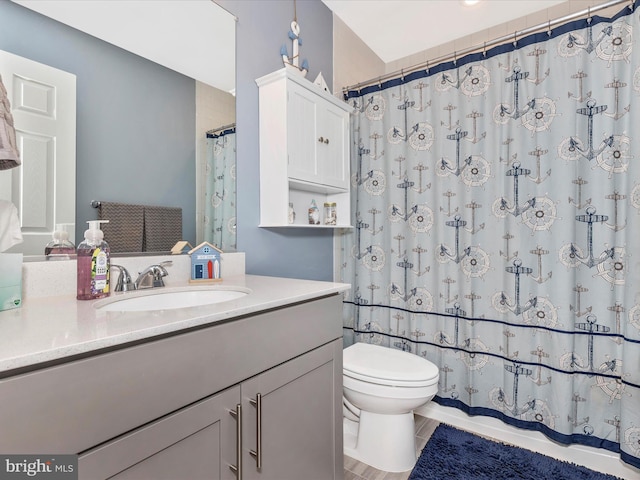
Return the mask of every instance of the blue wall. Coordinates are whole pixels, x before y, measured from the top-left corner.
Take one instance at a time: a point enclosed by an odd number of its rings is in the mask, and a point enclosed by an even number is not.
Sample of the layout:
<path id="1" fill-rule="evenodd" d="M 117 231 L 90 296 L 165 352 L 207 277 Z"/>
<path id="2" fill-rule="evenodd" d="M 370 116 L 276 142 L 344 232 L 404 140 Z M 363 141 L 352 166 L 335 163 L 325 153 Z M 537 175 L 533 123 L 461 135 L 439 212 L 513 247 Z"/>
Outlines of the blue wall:
<path id="1" fill-rule="evenodd" d="M 195 245 L 195 81 L 187 77 L 20 6 L 8 0 L 0 0 L 0 49 L 75 74 L 77 78 L 76 213 L 76 243 L 82 239 L 87 220 L 97 218 L 97 210 L 90 207 L 90 200 L 100 200 L 182 207 L 183 211 L 183 238 Z"/>
<path id="2" fill-rule="evenodd" d="M 238 251 L 246 252 L 246 273 L 295 278 L 326 280 L 333 280 L 333 252 L 332 231 L 328 229 L 317 230 L 303 229 L 269 229 L 259 228 L 259 155 L 258 88 L 254 80 L 283 67 L 280 51 L 281 45 L 286 45 L 291 52 L 291 43 L 287 36 L 294 13 L 294 0 L 216 0 L 217 3 L 237 17 L 236 45 L 236 80 L 237 168 L 237 214 Z M 300 49 L 300 57 L 308 60 L 310 68 L 307 78 L 313 81 L 321 71 L 330 88 L 333 75 L 333 24 L 331 11 L 319 0 L 297 1 L 297 19 L 301 29 L 300 37 L 303 43 Z"/>

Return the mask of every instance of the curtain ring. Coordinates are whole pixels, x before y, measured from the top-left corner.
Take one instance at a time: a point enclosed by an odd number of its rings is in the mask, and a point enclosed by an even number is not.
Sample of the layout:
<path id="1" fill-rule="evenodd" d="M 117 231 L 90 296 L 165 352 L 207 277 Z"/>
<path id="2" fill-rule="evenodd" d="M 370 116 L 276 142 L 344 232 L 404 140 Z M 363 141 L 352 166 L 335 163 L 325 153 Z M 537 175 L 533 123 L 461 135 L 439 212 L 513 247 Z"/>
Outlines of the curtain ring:
<path id="1" fill-rule="evenodd" d="M 454 51 L 454 59 L 453 61 L 454 65 L 457 65 L 457 53 L 458 52 Z"/>
<path id="2" fill-rule="evenodd" d="M 591 24 L 592 20 L 590 11 L 590 7 L 589 5 L 588 9 L 587 24 Z"/>
<path id="3" fill-rule="evenodd" d="M 550 38 L 552 34 L 551 25 L 551 20 L 549 20 L 548 23 L 548 28 L 547 33 Z"/>
<path id="4" fill-rule="evenodd" d="M 483 45 L 483 52 L 482 50 L 483 57 L 486 57 L 486 40 Z"/>
<path id="5" fill-rule="evenodd" d="M 427 59 L 426 64 L 426 68 L 425 73 L 428 74 L 429 74 L 429 62 Z"/>
<path id="6" fill-rule="evenodd" d="M 401 82 L 404 83 L 404 71 L 405 70 L 401 69 Z"/>
<path id="7" fill-rule="evenodd" d="M 517 47 L 517 31 L 514 32 L 514 37 L 513 46 L 516 47 Z"/>

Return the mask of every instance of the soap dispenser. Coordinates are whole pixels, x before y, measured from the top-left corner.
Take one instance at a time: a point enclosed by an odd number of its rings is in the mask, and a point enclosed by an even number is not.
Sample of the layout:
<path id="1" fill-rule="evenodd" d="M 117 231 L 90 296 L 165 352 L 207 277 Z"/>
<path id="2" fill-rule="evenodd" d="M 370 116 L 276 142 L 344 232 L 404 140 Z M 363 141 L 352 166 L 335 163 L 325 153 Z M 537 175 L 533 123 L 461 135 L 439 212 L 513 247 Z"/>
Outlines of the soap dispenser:
<path id="1" fill-rule="evenodd" d="M 71 258 L 70 255 L 76 254 L 75 246 L 69 239 L 69 233 L 67 229 L 68 224 L 56 224 L 56 226 L 52 236 L 53 239 L 46 245 L 44 251 L 46 260 L 67 260 Z"/>
<path id="2" fill-rule="evenodd" d="M 84 232 L 84 240 L 77 246 L 77 300 L 89 300 L 106 297 L 110 295 L 110 249 L 107 243 L 103 239 L 104 234 L 100 228 L 100 223 L 108 223 L 108 220 L 96 220 L 92 221 L 88 221 L 89 229 Z"/>

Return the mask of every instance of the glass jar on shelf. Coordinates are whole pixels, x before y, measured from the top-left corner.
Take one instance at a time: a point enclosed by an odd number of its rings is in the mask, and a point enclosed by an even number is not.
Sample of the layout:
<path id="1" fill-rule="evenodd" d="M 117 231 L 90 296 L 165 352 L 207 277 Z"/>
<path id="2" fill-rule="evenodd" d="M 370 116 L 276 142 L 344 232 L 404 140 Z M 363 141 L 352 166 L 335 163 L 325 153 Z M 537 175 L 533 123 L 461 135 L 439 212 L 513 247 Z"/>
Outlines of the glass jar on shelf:
<path id="1" fill-rule="evenodd" d="M 336 202 L 324 202 L 324 225 L 337 225 L 337 207 Z"/>

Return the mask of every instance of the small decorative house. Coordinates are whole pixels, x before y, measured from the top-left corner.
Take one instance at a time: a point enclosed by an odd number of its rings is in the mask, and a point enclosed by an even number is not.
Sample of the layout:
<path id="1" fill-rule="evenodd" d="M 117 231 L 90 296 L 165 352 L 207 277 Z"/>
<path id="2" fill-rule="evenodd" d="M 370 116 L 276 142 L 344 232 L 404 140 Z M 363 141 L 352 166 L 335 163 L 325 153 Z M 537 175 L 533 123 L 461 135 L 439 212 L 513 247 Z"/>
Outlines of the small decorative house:
<path id="1" fill-rule="evenodd" d="M 192 246 L 188 241 L 179 241 L 172 247 L 171 252 L 173 254 L 188 254 L 193 247 Z"/>
<path id="2" fill-rule="evenodd" d="M 188 252 L 191 257 L 191 278 L 190 282 L 195 283 L 204 283 L 221 281 L 221 257 L 222 251 L 208 242 L 204 242 L 199 245 Z"/>

